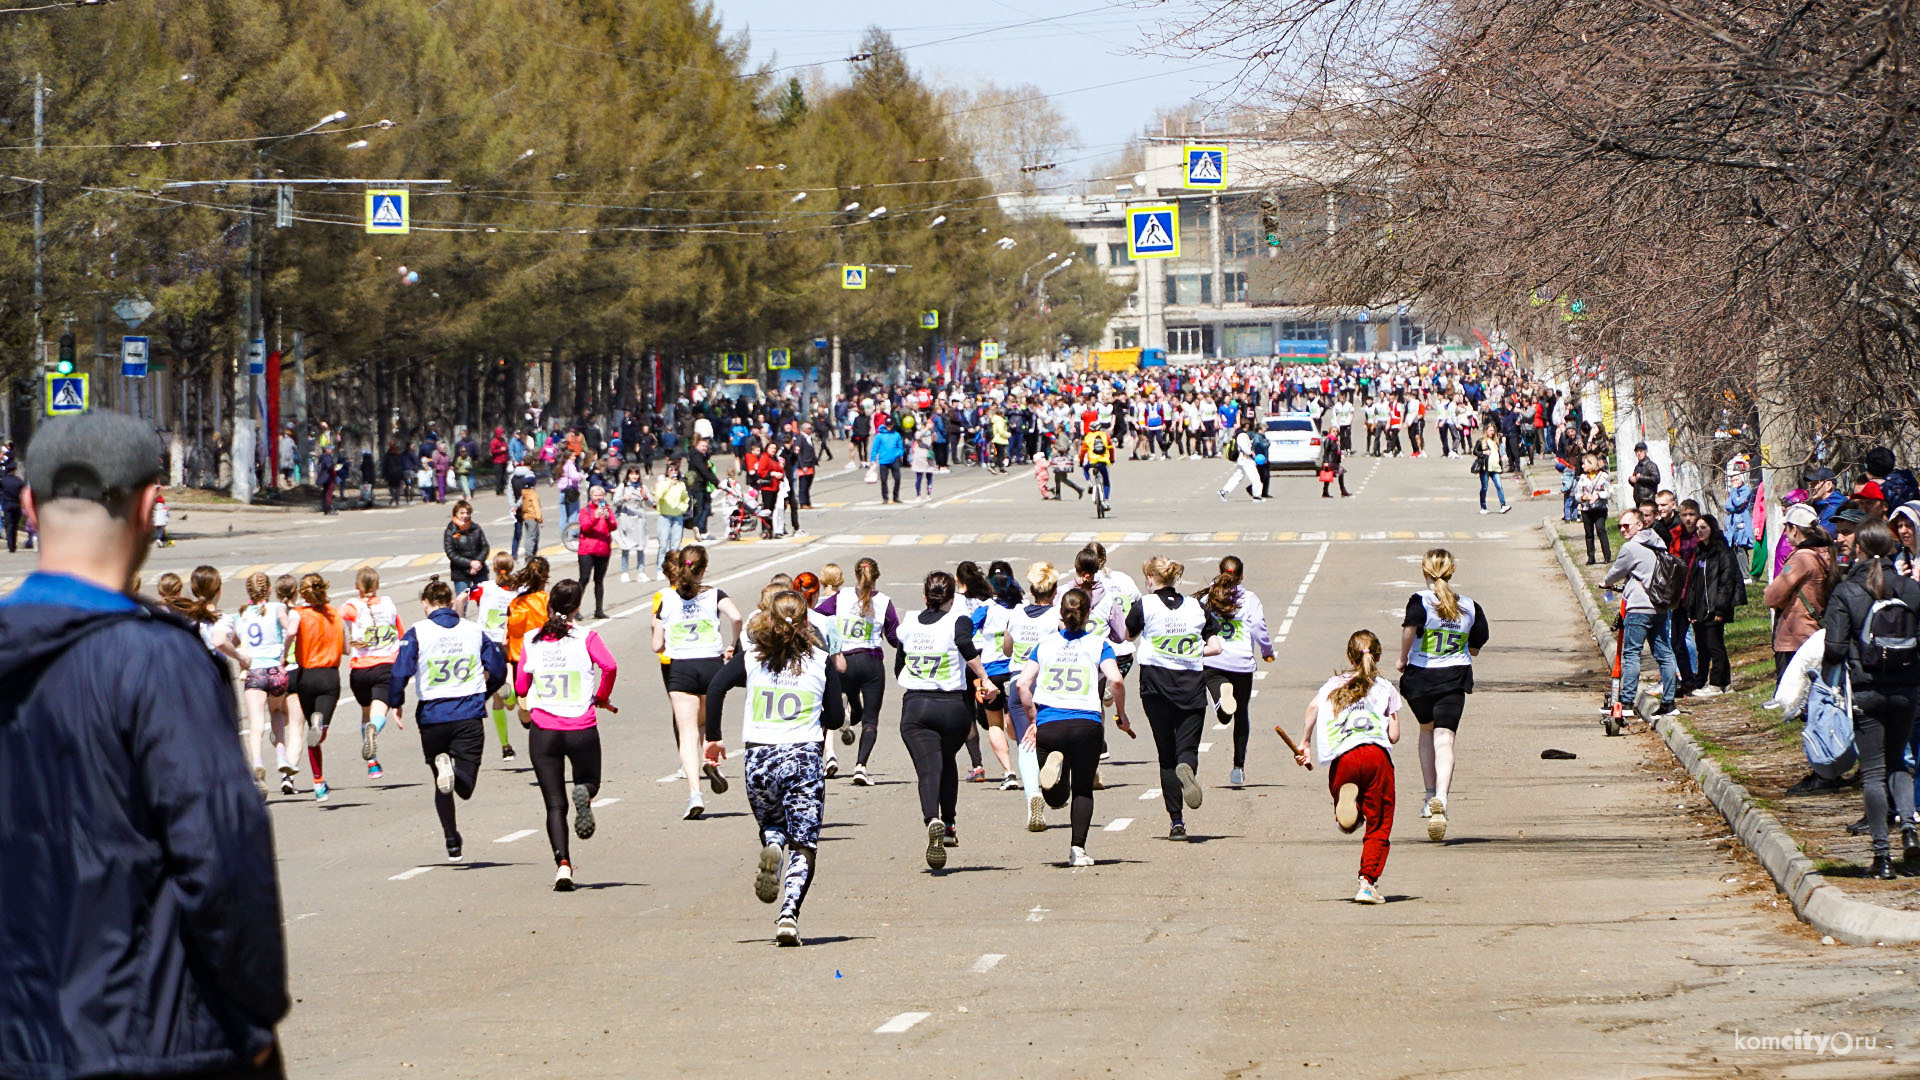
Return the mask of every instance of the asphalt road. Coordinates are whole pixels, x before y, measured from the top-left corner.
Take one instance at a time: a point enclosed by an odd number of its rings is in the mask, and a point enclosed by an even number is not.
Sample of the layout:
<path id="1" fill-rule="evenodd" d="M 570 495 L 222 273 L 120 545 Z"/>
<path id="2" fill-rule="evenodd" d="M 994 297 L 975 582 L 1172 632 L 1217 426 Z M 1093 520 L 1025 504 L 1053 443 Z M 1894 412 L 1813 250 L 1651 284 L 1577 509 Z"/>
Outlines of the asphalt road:
<path id="1" fill-rule="evenodd" d="M 1323 501 L 1307 476 L 1276 477 L 1274 502 L 1218 501 L 1219 462 L 1119 463 L 1114 517 L 1097 522 L 1089 502 L 1040 503 L 1029 474 L 944 476 L 933 504 L 882 509 L 853 474 L 824 478 L 800 540 L 716 546 L 709 580 L 750 598 L 769 574 L 876 556 L 887 588 L 909 608 L 923 574 L 966 558 L 1064 562 L 1096 536 L 1131 573 L 1154 552 L 1184 561 L 1194 588 L 1224 553 L 1240 554 L 1282 640 L 1260 673 L 1247 787 L 1229 788 L 1230 736 L 1210 723 L 1200 769 L 1207 801 L 1187 816 L 1194 842 L 1168 842 L 1150 741 L 1115 736 L 1089 845 L 1096 867 L 1067 870 L 1064 811 L 1043 836 L 1026 832 L 1021 794 L 965 784 L 957 817 L 963 842 L 942 874 L 925 868 L 922 828 L 891 687 L 870 789 L 830 781 L 822 852 L 796 950 L 771 944 L 773 910 L 752 896 L 757 834 L 738 783 L 687 823 L 665 699 L 646 640 L 645 585 L 611 583 L 603 635 L 622 664 L 614 715 L 601 722 L 607 760 L 597 836 L 573 846 L 580 891 L 556 895 L 532 772 L 490 754 L 475 799 L 459 807 L 468 861 L 447 865 L 412 729 L 385 740 L 386 777 L 368 781 L 347 738 L 334 743 L 333 799 L 273 798 L 296 1007 L 282 1031 L 295 1076 L 464 1077 L 697 1075 L 1140 1076 L 1912 1076 L 1916 955 L 1910 950 L 1823 947 L 1799 925 L 1652 737 L 1604 738 L 1596 709 L 1605 683 L 1537 525 L 1558 500 L 1481 517 L 1459 460 L 1352 460 L 1353 499 Z M 1366 626 L 1390 642 L 1424 550 L 1438 543 L 1459 557 L 1458 588 L 1485 606 L 1493 628 L 1463 726 L 1447 843 L 1426 841 L 1413 723 L 1394 752 L 1400 803 L 1380 908 L 1352 904 L 1360 838 L 1337 832 L 1323 773 L 1299 770 L 1269 729 L 1280 721 L 1297 733 L 1307 696 L 1338 665 L 1348 632 Z M 438 569 L 439 507 L 335 516 L 190 511 L 180 546 L 156 554 L 151 569 L 321 568 L 344 590 L 359 562 L 379 557 L 408 614 L 417 580 Z M 1847 1053 L 1747 1048 L 1742 1038 L 1800 1031 L 1881 1039 Z M 497 543 L 504 502 L 487 496 L 479 514 Z M 1548 746 L 1577 753 L 1574 761 L 1541 761 Z M 26 564 L 0 561 L 0 588 Z"/>

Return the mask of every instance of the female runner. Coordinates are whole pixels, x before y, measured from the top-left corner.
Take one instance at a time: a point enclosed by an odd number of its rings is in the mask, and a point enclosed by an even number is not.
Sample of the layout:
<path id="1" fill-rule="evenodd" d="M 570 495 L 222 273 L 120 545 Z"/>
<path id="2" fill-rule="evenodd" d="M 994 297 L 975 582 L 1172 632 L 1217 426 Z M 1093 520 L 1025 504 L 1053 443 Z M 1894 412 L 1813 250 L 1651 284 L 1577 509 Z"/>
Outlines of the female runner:
<path id="1" fill-rule="evenodd" d="M 1008 686 L 1013 673 L 1008 631 L 1012 616 L 1023 603 L 1024 595 L 1008 562 L 996 559 L 990 565 L 986 580 L 993 596 L 990 600 L 975 607 L 973 614 L 976 632 L 980 636 L 986 671 L 995 688 L 992 700 L 981 706 L 989 742 L 1003 769 L 1000 790 L 1006 791 L 1021 787 L 1022 783 L 1013 755 L 1018 754 L 1019 733 L 1010 734 Z"/>
<path id="2" fill-rule="evenodd" d="M 491 579 L 478 584 L 470 593 L 477 620 L 484 634 L 496 644 L 506 648 L 512 603 L 518 594 L 513 582 L 514 572 L 514 558 L 508 550 L 495 551 L 491 561 Z M 489 715 L 500 745 L 502 760 L 513 760 L 516 755 L 509 736 L 508 710 L 514 706 L 516 695 L 510 681 L 489 700 Z M 507 649 L 513 655 L 509 660 L 518 658 L 518 649 Z"/>
<path id="3" fill-rule="evenodd" d="M 210 652 L 244 666 L 248 659 L 240 650 L 240 642 L 234 630 L 234 618 L 219 612 L 218 605 L 223 583 L 220 571 L 209 565 L 200 565 L 192 571 L 188 580 L 188 587 L 193 597 L 179 610 L 195 624 L 203 642 Z"/>
<path id="4" fill-rule="evenodd" d="M 742 624 L 741 614 L 725 592 L 701 583 L 708 564 L 706 549 L 699 545 L 689 545 L 667 555 L 669 589 L 658 590 L 651 632 L 653 651 L 669 657 L 668 689 L 680 759 L 690 793 L 683 819 L 692 820 L 703 816 L 705 808 L 699 782 L 704 773 L 715 794 L 725 793 L 729 785 L 716 762 L 701 763 L 701 754 L 706 694 L 713 677 L 735 648 L 723 642 L 720 631 L 722 617 L 728 622 L 730 639 L 738 639 Z"/>
<path id="5" fill-rule="evenodd" d="M 526 702 L 532 722 L 529 755 L 546 809 L 548 835 L 556 864 L 554 891 L 571 891 L 574 885 L 568 840 L 566 770 L 572 764 L 575 836 L 583 840 L 593 836 L 596 826 L 591 804 L 600 787 L 602 755 L 596 708 L 617 712 L 609 700 L 618 666 L 597 632 L 580 628 L 574 624 L 583 594 L 582 582 L 564 579 L 553 587 L 548 600 L 549 616 L 544 625 L 526 635 L 514 676 L 515 692 Z"/>
<path id="6" fill-rule="evenodd" d="M 1060 630 L 1046 634 L 1023 663 L 1016 692 L 1034 718 L 1022 738 L 1022 748 L 1046 755 L 1038 780 L 1047 804 L 1058 809 L 1071 797 L 1069 866 L 1092 866 L 1095 862 L 1085 849 L 1093 811 L 1093 777 L 1104 741 L 1099 685 L 1102 675 L 1114 687 L 1115 725 L 1131 737 L 1135 736 L 1125 713 L 1124 678 L 1115 662 L 1111 642 L 1088 631 L 1090 601 L 1085 591 L 1075 587 L 1062 596 L 1058 611 Z"/>
<path id="7" fill-rule="evenodd" d="M 1188 835 L 1181 808 L 1198 809 L 1204 795 L 1195 773 L 1206 705 L 1203 658 L 1222 652 L 1217 617 L 1193 598 L 1176 591 L 1184 566 L 1157 555 L 1143 564 L 1143 574 L 1152 592 L 1133 605 L 1127 616 L 1127 635 L 1139 641 L 1140 697 L 1155 739 L 1160 766 L 1162 797 L 1170 818 L 1169 839 L 1185 841 Z"/>
<path id="8" fill-rule="evenodd" d="M 1325 682 L 1305 711 L 1305 727 L 1295 755 L 1296 763 L 1311 768 L 1308 750 L 1328 772 L 1328 783 L 1335 800 L 1335 821 L 1343 832 L 1352 833 L 1364 820 L 1365 826 L 1356 903 L 1379 904 L 1386 901 L 1376 888 L 1389 852 L 1395 789 L 1389 746 L 1398 742 L 1400 696 L 1391 684 L 1379 677 L 1380 641 L 1368 630 L 1359 630 L 1350 636 L 1345 653 L 1352 670 L 1335 675 Z"/>
<path id="9" fill-rule="evenodd" d="M 854 565 L 855 586 L 834 592 L 819 604 L 819 612 L 835 617 L 846 664 L 842 685 L 847 698 L 847 725 L 841 729 L 842 744 L 853 742 L 853 727 L 864 725 L 860 733 L 858 756 L 852 782 L 860 787 L 870 785 L 867 766 L 878 735 L 878 724 L 886 686 L 882 645 L 900 646 L 898 631 L 901 618 L 891 599 L 877 588 L 880 574 L 876 560 L 863 557 Z"/>
<path id="10" fill-rule="evenodd" d="M 845 720 L 838 672 L 810 618 L 803 595 L 783 589 L 748 621 L 741 645 L 710 682 L 705 701 L 705 758 L 714 762 L 726 757 L 721 726 L 725 697 L 731 689 L 744 686 L 749 694 L 742 724 L 747 797 L 755 815 L 761 849 L 755 881 L 755 895 L 764 903 L 782 900 L 774 939 L 782 946 L 800 945 L 798 918 L 816 865 L 825 789 L 821 750 L 826 734 Z"/>
<path id="11" fill-rule="evenodd" d="M 1420 565 L 1428 587 L 1414 594 L 1407 602 L 1397 669 L 1402 673 L 1399 690 L 1419 724 L 1419 752 L 1426 793 L 1422 812 L 1431 842 L 1443 841 L 1448 824 L 1447 805 L 1454 765 L 1454 748 L 1466 694 L 1473 692 L 1473 659 L 1488 640 L 1489 628 L 1483 609 L 1472 600 L 1454 592 L 1449 582 L 1456 569 L 1454 557 L 1443 548 L 1427 550 Z"/>
<path id="12" fill-rule="evenodd" d="M 420 594 L 426 618 L 407 629 L 393 664 L 388 691 L 388 705 L 397 714 L 403 706 L 408 685 L 414 683 L 419 702 L 416 718 L 424 759 L 434 773 L 436 812 L 443 830 L 448 860 L 457 863 L 463 858 L 462 836 L 458 831 L 454 798 L 470 799 L 476 785 L 485 741 L 484 723 L 486 698 L 496 692 L 507 676 L 505 653 L 474 624 L 461 619 L 453 607 L 454 589 L 435 574 Z"/>
<path id="13" fill-rule="evenodd" d="M 806 602 L 808 620 L 823 643 L 837 673 L 844 675 L 846 662 L 841 650 L 836 619 L 814 610 L 822 590 L 822 578 L 808 570 L 793 577 L 790 586 L 783 583 L 782 588 L 791 587 Z M 831 779 L 838 774 L 838 762 L 833 748 L 834 738 L 830 731 L 822 735 L 822 746 L 824 762 L 823 775 Z M 771 597 L 763 592 L 761 610 L 767 610 Z M 784 582 L 784 575 L 776 575 L 774 580 Z"/>
<path id="14" fill-rule="evenodd" d="M 266 772 L 262 760 L 262 739 L 273 714 L 272 737 L 276 752 L 283 793 L 292 783 L 291 777 L 298 771 L 287 757 L 284 702 L 291 688 L 285 666 L 287 643 L 298 629 L 298 617 L 283 604 L 271 600 L 271 582 L 265 573 L 255 572 L 245 580 L 249 603 L 235 616 L 235 631 L 248 662 L 244 693 L 248 722 L 247 744 L 256 782 L 265 793 Z"/>
<path id="15" fill-rule="evenodd" d="M 1023 672 L 1041 640 L 1060 630 L 1060 616 L 1054 605 L 1058 583 L 1055 571 L 1051 564 L 1039 561 L 1028 568 L 1027 581 L 1031 591 L 1031 603 L 1013 609 L 1009 614 L 1005 646 L 1011 672 Z M 1029 808 L 1028 830 L 1039 833 L 1045 830 L 1044 803 L 1039 784 L 1040 768 L 1037 750 L 1027 737 L 1033 714 L 1026 698 L 1019 694 L 1010 694 L 1007 715 L 1018 750 L 1019 775 Z"/>
<path id="16" fill-rule="evenodd" d="M 894 673 L 904 695 L 900 731 L 917 774 L 920 799 L 927 828 L 926 862 L 933 871 L 942 869 L 947 861 L 945 848 L 958 845 L 954 824 L 959 777 L 954 757 L 973 728 L 973 701 L 986 702 L 994 691 L 981 662 L 970 616 L 954 610 L 955 580 L 951 574 L 936 570 L 928 575 L 922 588 L 926 607 L 900 623 Z M 969 672 L 976 691 L 970 696 L 967 690 Z"/>
<path id="17" fill-rule="evenodd" d="M 339 667 L 345 648 L 344 624 L 338 611 L 330 606 L 327 580 L 318 573 L 309 573 L 300 578 L 300 593 L 305 605 L 296 609 L 298 621 L 296 647 L 300 668 L 295 686 L 306 728 L 307 752 L 313 779 L 315 801 L 326 802 L 331 791 L 324 779 L 322 747 L 341 694 Z"/>
<path id="18" fill-rule="evenodd" d="M 1245 783 L 1244 769 L 1250 732 L 1250 706 L 1256 651 L 1267 663 L 1275 659 L 1261 600 L 1243 585 L 1244 565 L 1238 556 L 1228 555 L 1219 560 L 1219 574 L 1206 590 L 1195 594 L 1215 616 L 1219 623 L 1222 652 L 1204 661 L 1206 689 L 1221 726 L 1232 725 L 1233 763 L 1228 782 L 1237 787 Z"/>
<path id="19" fill-rule="evenodd" d="M 518 594 L 509 602 L 505 646 L 508 663 L 512 665 L 520 662 L 526 636 L 545 625 L 549 614 L 549 599 L 548 586 L 550 566 L 544 556 L 531 556 L 508 583 Z M 531 716 L 525 702 L 520 701 L 518 719 L 523 728 L 531 728 Z"/>
<path id="20" fill-rule="evenodd" d="M 343 605 L 342 618 L 347 625 L 350 688 L 362 711 L 362 753 L 369 779 L 380 777 L 383 771 L 377 757 L 377 738 L 390 718 L 388 704 L 392 668 L 404 628 L 394 601 L 380 594 L 380 577 L 372 566 L 364 566 L 356 572 L 357 596 Z M 390 717 L 399 726 L 398 713 Z"/>

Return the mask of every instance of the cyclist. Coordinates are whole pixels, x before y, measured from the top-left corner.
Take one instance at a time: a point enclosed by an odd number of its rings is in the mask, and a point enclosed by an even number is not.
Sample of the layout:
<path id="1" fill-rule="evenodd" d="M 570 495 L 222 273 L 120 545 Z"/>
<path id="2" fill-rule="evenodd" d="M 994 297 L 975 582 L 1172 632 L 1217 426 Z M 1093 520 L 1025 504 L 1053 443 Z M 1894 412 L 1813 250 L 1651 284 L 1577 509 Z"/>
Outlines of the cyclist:
<path id="1" fill-rule="evenodd" d="M 1081 441 L 1080 460 L 1090 480 L 1096 480 L 1100 485 L 1100 496 L 1102 500 L 1111 500 L 1111 484 L 1109 467 L 1113 459 L 1113 442 L 1108 430 L 1111 422 L 1107 417 L 1096 418 L 1090 429 Z"/>

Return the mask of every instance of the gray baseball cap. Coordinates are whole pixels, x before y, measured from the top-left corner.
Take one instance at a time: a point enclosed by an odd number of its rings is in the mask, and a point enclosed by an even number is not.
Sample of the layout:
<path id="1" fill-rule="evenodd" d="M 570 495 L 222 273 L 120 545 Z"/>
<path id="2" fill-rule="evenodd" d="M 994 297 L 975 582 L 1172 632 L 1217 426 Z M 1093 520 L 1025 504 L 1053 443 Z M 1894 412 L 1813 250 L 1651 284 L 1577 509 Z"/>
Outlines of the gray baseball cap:
<path id="1" fill-rule="evenodd" d="M 98 411 L 78 416 L 52 419 L 41 425 L 28 446 L 25 458 L 28 483 L 37 502 L 71 498 L 107 503 L 116 501 L 164 477 L 165 448 L 148 423 L 123 413 Z"/>

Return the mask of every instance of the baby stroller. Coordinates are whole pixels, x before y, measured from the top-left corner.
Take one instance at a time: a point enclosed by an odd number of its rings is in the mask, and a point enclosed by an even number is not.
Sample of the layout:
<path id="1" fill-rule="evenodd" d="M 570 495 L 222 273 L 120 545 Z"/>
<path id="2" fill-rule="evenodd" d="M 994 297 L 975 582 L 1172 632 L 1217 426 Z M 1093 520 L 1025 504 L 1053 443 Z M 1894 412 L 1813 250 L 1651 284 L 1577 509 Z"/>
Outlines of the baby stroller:
<path id="1" fill-rule="evenodd" d="M 745 489 L 736 481 L 730 481 L 720 489 L 726 528 L 726 536 L 729 541 L 736 541 L 745 536 L 759 536 L 763 532 L 762 519 L 769 516 L 769 512 L 762 508 L 755 493 Z"/>

